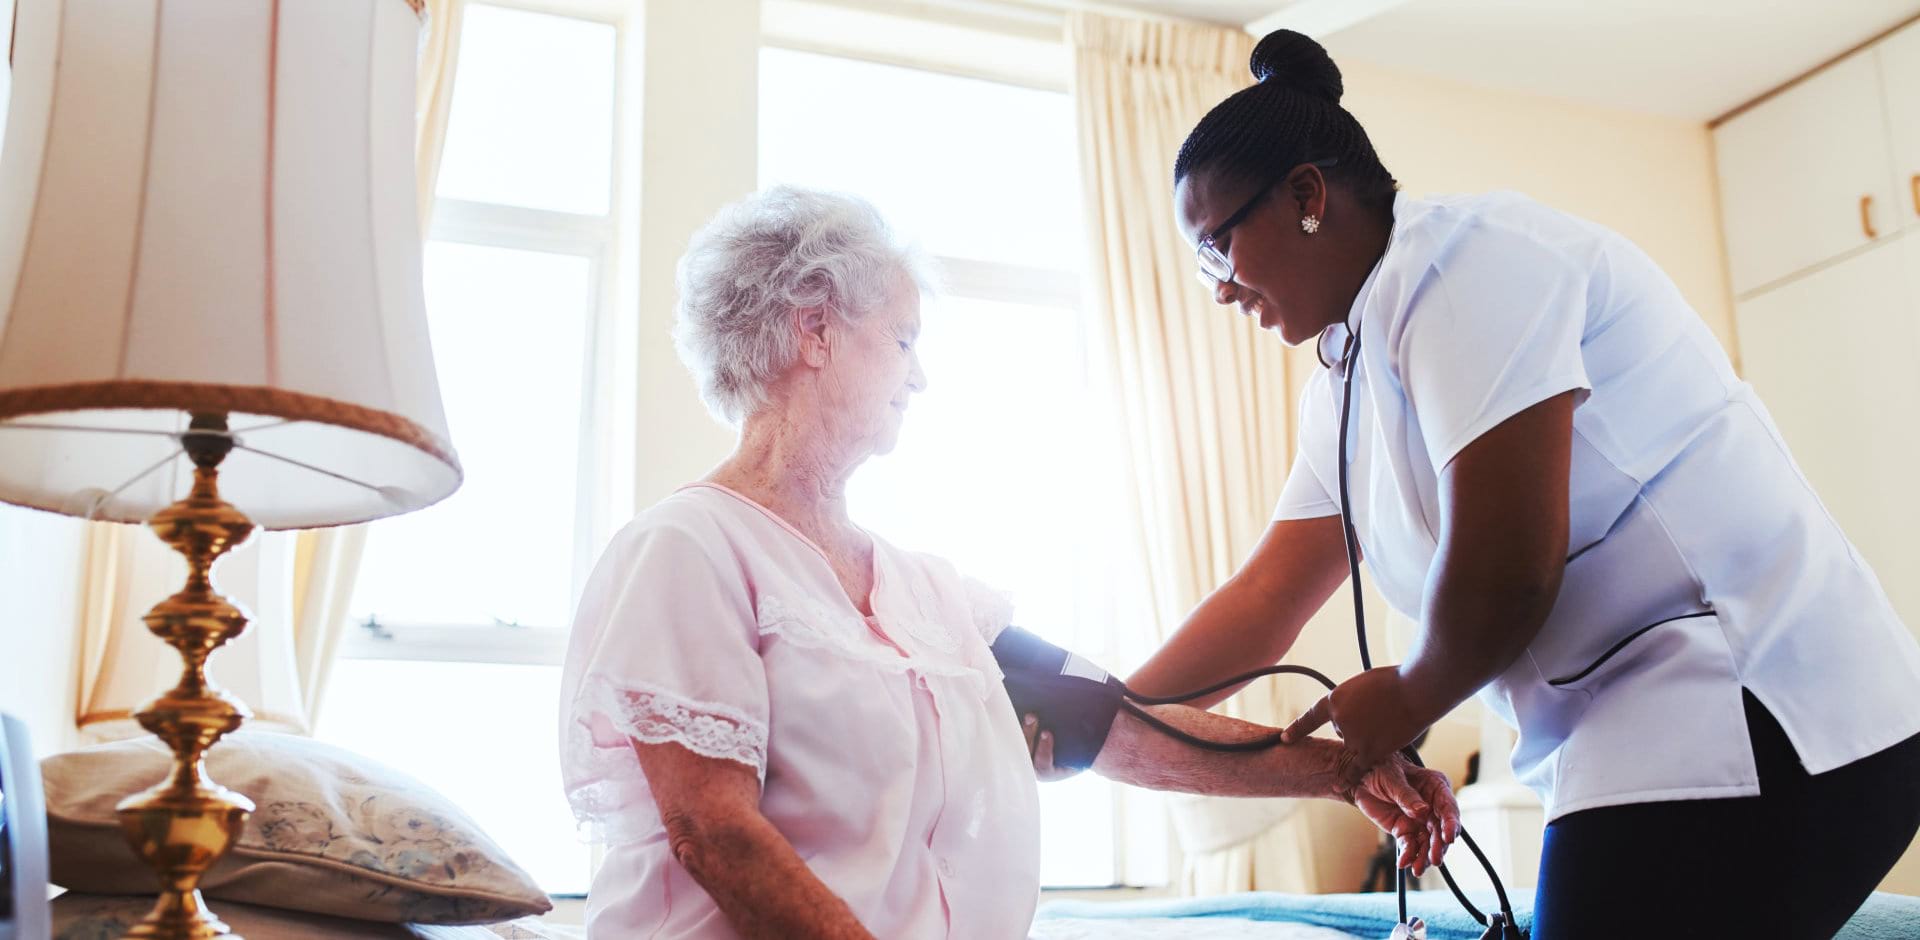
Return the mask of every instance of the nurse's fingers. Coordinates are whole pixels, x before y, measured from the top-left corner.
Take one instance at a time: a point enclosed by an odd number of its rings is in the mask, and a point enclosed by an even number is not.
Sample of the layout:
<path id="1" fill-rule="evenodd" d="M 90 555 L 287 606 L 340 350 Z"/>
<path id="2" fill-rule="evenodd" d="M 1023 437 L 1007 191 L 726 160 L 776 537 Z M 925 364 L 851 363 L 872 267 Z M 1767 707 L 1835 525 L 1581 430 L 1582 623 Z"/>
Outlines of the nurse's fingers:
<path id="1" fill-rule="evenodd" d="M 1316 730 L 1328 723 L 1331 717 L 1331 695 L 1321 697 L 1306 713 L 1284 728 L 1282 737 L 1283 743 L 1291 744 L 1310 735 Z"/>

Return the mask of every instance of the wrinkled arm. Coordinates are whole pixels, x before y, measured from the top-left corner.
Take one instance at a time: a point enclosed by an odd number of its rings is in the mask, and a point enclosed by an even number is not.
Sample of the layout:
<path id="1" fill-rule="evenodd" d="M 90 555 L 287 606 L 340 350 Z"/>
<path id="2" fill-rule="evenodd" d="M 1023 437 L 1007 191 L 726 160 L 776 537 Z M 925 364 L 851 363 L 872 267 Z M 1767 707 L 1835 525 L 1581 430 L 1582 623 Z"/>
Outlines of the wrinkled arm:
<path id="1" fill-rule="evenodd" d="M 674 743 L 650 744 L 634 741 L 633 746 L 665 823 L 673 856 L 714 899 L 722 913 L 742 936 L 752 938 L 805 938 L 809 940 L 873 940 L 844 901 L 815 876 L 780 832 L 759 812 L 760 786 L 755 770 L 735 761 L 703 757 Z"/>
<path id="2" fill-rule="evenodd" d="M 1250 752 L 1224 752 L 1202 749 L 1164 734 L 1125 710 L 1116 715 L 1107 740 L 1091 767 L 1098 774 L 1120 782 L 1151 789 L 1237 797 L 1282 797 L 1347 799 L 1348 788 L 1340 780 L 1335 766 L 1340 750 L 1338 742 L 1326 739 L 1311 739 Z M 1182 705 L 1148 706 L 1145 710 L 1167 724 L 1206 740 L 1237 743 L 1270 736 L 1273 729 Z"/>
<path id="3" fill-rule="evenodd" d="M 1198 747 L 1162 733 L 1127 711 L 1119 712 L 1092 770 L 1111 779 L 1145 788 L 1231 797 L 1282 797 L 1335 799 L 1354 804 L 1378 826 L 1400 843 L 1400 863 L 1420 871 L 1441 860 L 1458 831 L 1458 808 L 1445 775 L 1397 759 L 1380 765 L 1354 785 L 1345 783 L 1345 750 L 1339 741 L 1311 738 L 1250 752 L 1222 752 Z M 1212 742 L 1243 742 L 1272 736 L 1274 729 L 1183 706 L 1148 706 L 1152 716 L 1182 731 Z"/>

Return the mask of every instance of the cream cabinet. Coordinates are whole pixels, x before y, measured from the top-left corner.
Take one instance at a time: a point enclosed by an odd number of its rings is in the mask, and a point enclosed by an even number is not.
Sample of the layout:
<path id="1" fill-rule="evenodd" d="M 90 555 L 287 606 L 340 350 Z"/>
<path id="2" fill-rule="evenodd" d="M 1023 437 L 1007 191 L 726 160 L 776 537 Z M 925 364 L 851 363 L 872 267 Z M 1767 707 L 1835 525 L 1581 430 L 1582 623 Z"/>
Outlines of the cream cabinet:
<path id="1" fill-rule="evenodd" d="M 1920 232 L 1913 237 L 1891 239 L 1855 257 L 1736 304 L 1736 319 L 1745 377 L 1755 386 L 1817 494 L 1876 573 L 1907 624 L 1920 630 L 1920 493 L 1914 483 L 1920 471 Z"/>
<path id="2" fill-rule="evenodd" d="M 1920 634 L 1920 394 L 1920 22 L 1914 22 L 1723 123 L 1714 132 L 1741 372 L 1756 388 L 1817 495 L 1873 570 L 1907 625 Z M 1920 842 L 1881 883 L 1882 890 L 1920 895 Z"/>
<path id="3" fill-rule="evenodd" d="M 1736 297 L 1735 322 L 1742 372 L 1759 392 L 1816 492 L 1876 573 L 1908 625 L 1920 633 L 1920 458 L 1920 21 L 1914 22 L 1726 121 L 1714 130 L 1729 269 Z"/>
<path id="4" fill-rule="evenodd" d="M 1716 128 L 1715 144 L 1733 291 L 1738 297 L 1863 246 L 1899 227 L 1893 198 L 1885 99 L 1879 57 L 1870 52 L 1845 59 Z"/>
<path id="5" fill-rule="evenodd" d="M 1896 217 L 1906 226 L 1920 225 L 1920 23 L 1913 23 L 1878 44 L 1875 52 L 1881 72 L 1885 119 L 1889 132 Z"/>

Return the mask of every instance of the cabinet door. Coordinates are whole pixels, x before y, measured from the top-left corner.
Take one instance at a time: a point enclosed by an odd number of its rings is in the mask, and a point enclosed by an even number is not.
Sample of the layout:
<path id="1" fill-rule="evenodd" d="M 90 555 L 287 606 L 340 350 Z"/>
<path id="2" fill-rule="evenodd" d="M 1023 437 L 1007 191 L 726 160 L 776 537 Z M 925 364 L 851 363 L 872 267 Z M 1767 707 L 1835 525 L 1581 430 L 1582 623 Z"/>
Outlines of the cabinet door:
<path id="1" fill-rule="evenodd" d="M 1878 61 L 1871 53 L 1848 58 L 1720 126 L 1714 133 L 1733 290 L 1737 296 L 1869 242 L 1868 227 L 1882 236 L 1894 228 L 1887 138 Z M 1870 199 L 1864 225 L 1862 199 Z"/>
<path id="2" fill-rule="evenodd" d="M 1896 207 L 1895 215 L 1903 226 L 1920 225 L 1920 22 L 1916 22 L 1887 38 L 1875 50 L 1881 68 L 1886 122 L 1892 137 L 1891 144 L 1894 196 Z"/>
<path id="3" fill-rule="evenodd" d="M 1794 456 L 1825 505 L 1869 563 L 1909 627 L 1920 632 L 1920 485 L 1920 332 L 1920 236 L 1887 242 L 1849 260 L 1735 305 L 1744 372 L 1775 419 Z"/>

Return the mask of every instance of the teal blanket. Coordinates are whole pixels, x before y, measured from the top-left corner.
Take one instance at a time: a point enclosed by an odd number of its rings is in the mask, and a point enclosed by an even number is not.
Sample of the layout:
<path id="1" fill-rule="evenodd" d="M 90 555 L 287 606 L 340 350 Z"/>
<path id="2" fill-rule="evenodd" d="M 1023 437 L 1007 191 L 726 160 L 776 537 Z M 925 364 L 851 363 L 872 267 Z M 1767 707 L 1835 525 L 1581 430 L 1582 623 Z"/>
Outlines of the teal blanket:
<path id="1" fill-rule="evenodd" d="M 1260 921 L 1290 921 L 1340 930 L 1363 937 L 1386 937 L 1396 920 L 1396 899 L 1392 893 L 1307 895 L 1256 892 L 1242 894 L 1186 899 L 1112 902 L 1061 900 L 1043 904 L 1037 919 L 1169 918 L 1180 917 L 1233 918 Z M 1838 940 L 1911 940 L 1920 936 L 1920 898 L 1876 892 L 1838 935 Z M 1410 892 L 1408 910 L 1428 922 L 1428 940 L 1478 940 L 1483 930 L 1460 907 L 1450 893 L 1443 891 Z M 1515 899 L 1515 911 L 1523 926 L 1530 922 L 1531 897 Z M 1495 909 L 1491 895 L 1469 895 L 1483 911 Z M 1702 903 L 1713 904 L 1712 898 L 1702 898 Z"/>

